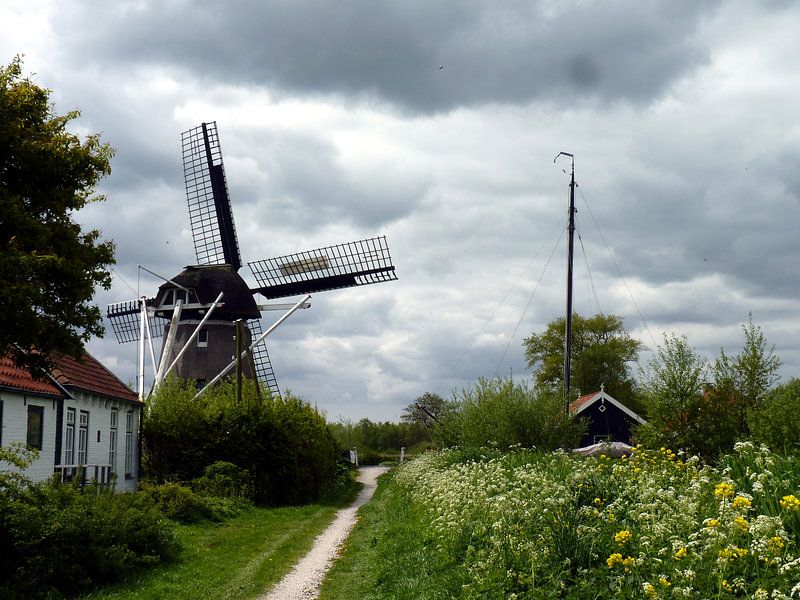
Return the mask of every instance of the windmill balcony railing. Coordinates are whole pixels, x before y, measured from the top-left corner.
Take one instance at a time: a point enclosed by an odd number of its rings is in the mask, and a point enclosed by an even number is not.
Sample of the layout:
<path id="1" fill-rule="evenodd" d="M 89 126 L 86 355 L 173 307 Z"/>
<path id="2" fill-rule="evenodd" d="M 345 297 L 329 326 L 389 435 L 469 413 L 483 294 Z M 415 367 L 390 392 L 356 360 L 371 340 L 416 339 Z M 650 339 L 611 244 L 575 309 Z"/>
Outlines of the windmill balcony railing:
<path id="1" fill-rule="evenodd" d="M 72 465 L 56 465 L 54 471 L 58 475 L 59 481 L 63 483 L 77 481 L 83 486 L 94 483 L 100 485 L 111 485 L 113 473 L 110 464 L 74 464 Z"/>

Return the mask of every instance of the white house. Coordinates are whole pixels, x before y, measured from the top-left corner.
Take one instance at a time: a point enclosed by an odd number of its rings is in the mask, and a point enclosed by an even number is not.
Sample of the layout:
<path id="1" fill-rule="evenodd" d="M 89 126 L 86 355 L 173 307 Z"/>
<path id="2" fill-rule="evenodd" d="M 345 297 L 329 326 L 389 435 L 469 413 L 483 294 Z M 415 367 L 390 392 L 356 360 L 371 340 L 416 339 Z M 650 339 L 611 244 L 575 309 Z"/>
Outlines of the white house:
<path id="1" fill-rule="evenodd" d="M 66 481 L 82 472 L 87 481 L 96 480 L 101 483 L 109 483 L 115 475 L 117 491 L 136 490 L 139 478 L 139 427 L 142 405 L 135 393 L 90 355 L 86 354 L 80 361 L 62 355 L 53 360 L 54 367 L 44 380 L 34 379 L 28 372 L 15 366 L 9 358 L 0 356 L 0 445 L 7 446 L 14 442 L 20 442 L 40 451 L 38 458 L 24 473 L 34 481 L 42 481 L 57 473 Z"/>

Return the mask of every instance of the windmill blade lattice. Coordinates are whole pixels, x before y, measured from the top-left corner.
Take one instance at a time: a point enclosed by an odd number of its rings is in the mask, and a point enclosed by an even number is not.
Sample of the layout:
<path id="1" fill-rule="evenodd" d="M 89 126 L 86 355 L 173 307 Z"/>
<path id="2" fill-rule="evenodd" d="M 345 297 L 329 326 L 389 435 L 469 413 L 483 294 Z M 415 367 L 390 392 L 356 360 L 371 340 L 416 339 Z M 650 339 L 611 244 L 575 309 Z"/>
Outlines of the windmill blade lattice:
<path id="1" fill-rule="evenodd" d="M 185 184 L 191 228 L 198 264 L 230 264 L 237 272 L 242 264 L 223 164 L 220 144 L 215 122 L 202 124 L 181 134 Z"/>
<path id="2" fill-rule="evenodd" d="M 141 319 L 140 301 L 136 300 L 110 304 L 107 308 L 107 317 L 119 343 L 124 343 L 138 341 L 140 337 Z M 147 299 L 151 335 L 155 338 L 163 336 L 164 329 L 168 320 L 154 315 L 151 306 L 153 299 Z"/>
<path id="3" fill-rule="evenodd" d="M 395 268 L 392 264 L 387 242 L 385 237 L 381 236 L 284 256 L 265 260 L 251 262 L 247 263 L 260 287 L 253 289 L 269 299 L 285 297 L 396 280 Z"/>
<path id="4" fill-rule="evenodd" d="M 263 341 L 252 349 L 253 358 L 257 379 L 267 386 L 270 391 L 279 398 L 281 397 L 280 391 L 267 350 L 265 342 Z M 263 332 L 260 320 L 254 318 L 246 323 L 249 329 L 253 340 L 257 339 Z"/>

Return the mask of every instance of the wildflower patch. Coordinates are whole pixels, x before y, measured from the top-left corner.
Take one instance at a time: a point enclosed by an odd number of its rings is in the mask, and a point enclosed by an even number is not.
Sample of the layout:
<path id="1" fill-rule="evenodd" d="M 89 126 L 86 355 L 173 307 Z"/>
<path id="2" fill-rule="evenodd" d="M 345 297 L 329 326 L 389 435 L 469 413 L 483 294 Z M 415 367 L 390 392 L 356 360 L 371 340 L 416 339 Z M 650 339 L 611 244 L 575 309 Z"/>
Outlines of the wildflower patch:
<path id="1" fill-rule="evenodd" d="M 746 442 L 716 468 L 701 465 L 699 460 L 665 448 L 657 451 L 637 449 L 626 459 L 579 457 L 566 453 L 539 453 L 520 449 L 507 453 L 487 451 L 483 454 L 448 451 L 426 454 L 399 468 L 394 479 L 426 517 L 426 536 L 442 555 L 468 569 L 468 583 L 461 588 L 462 598 L 591 598 L 602 597 L 627 598 L 791 598 L 800 595 L 800 557 L 797 543 L 800 532 L 800 468 L 793 459 L 780 457 Z"/>

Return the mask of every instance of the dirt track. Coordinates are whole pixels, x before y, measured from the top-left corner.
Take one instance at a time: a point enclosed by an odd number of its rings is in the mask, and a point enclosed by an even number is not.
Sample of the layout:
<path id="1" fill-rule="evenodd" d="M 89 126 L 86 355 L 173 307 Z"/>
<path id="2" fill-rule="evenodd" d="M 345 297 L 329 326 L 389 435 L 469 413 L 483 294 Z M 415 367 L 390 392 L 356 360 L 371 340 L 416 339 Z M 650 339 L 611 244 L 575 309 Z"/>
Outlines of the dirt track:
<path id="1" fill-rule="evenodd" d="M 265 595 L 261 596 L 258 600 L 311 600 L 317 598 L 319 586 L 336 557 L 340 546 L 344 542 L 355 523 L 357 510 L 371 498 L 376 488 L 376 478 L 387 471 L 387 467 L 361 467 L 359 471 L 358 481 L 363 483 L 364 487 L 352 505 L 339 511 L 330 526 L 321 534 L 316 539 L 313 547 L 276 586 Z"/>

